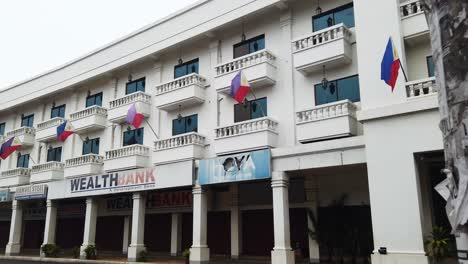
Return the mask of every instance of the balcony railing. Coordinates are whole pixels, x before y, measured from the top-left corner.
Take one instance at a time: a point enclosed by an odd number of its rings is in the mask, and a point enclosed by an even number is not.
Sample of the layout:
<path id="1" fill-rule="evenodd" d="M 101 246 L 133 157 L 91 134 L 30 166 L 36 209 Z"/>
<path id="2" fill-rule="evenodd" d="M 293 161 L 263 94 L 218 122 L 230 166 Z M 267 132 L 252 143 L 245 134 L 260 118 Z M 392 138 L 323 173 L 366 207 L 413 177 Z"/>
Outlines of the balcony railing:
<path id="1" fill-rule="evenodd" d="M 96 106 L 89 107 L 83 110 L 70 114 L 70 121 L 74 121 L 76 120 L 85 118 L 90 116 L 95 115 L 107 116 L 107 109 L 99 106 L 94 105 Z"/>
<path id="2" fill-rule="evenodd" d="M 1 172 L 1 177 L 6 177 L 23 176 L 30 176 L 31 172 L 31 169 L 27 168 L 17 168 L 13 169 Z"/>
<path id="3" fill-rule="evenodd" d="M 66 167 L 71 167 L 84 165 L 91 164 L 99 164 L 99 165 L 103 164 L 103 157 L 95 154 L 89 154 L 87 155 L 83 155 L 83 156 L 70 159 L 66 160 L 65 168 Z"/>
<path id="4" fill-rule="evenodd" d="M 416 0 L 414 1 L 406 2 L 401 4 L 400 7 L 400 11 L 402 19 L 403 18 L 416 14 L 421 13 L 424 11 L 420 0 Z"/>
<path id="5" fill-rule="evenodd" d="M 64 169 L 64 163 L 60 162 L 52 161 L 53 162 L 48 162 L 43 164 L 33 165 L 32 168 L 32 174 L 50 171 L 55 171 L 55 170 L 59 171 Z"/>
<path id="6" fill-rule="evenodd" d="M 7 137 L 10 137 L 24 135 L 28 135 L 35 136 L 36 132 L 36 129 L 31 127 L 23 127 L 16 129 L 12 131 L 7 132 Z"/>
<path id="7" fill-rule="evenodd" d="M 334 40 L 339 38 L 343 38 L 349 41 L 351 36 L 351 31 L 342 23 L 340 24 L 326 28 L 322 30 L 314 32 L 312 35 L 308 36 L 292 41 L 293 52 L 297 52 L 317 46 Z"/>
<path id="8" fill-rule="evenodd" d="M 37 130 L 44 130 L 49 128 L 56 127 L 63 123 L 66 119 L 65 119 L 61 117 L 56 117 L 54 118 L 53 118 L 44 122 L 39 123 L 37 126 Z"/>
<path id="9" fill-rule="evenodd" d="M 177 136 L 171 137 L 172 138 L 156 141 L 155 142 L 155 151 L 158 151 L 173 148 L 182 147 L 184 146 L 193 144 L 203 146 L 205 141 L 205 137 L 197 133 L 193 132 Z"/>
<path id="10" fill-rule="evenodd" d="M 131 156 L 137 155 L 140 156 L 148 156 L 149 154 L 149 148 L 145 146 L 141 145 L 133 145 L 129 146 L 126 146 L 121 148 L 108 151 L 106 151 L 105 155 L 105 159 L 113 159 Z"/>
<path id="11" fill-rule="evenodd" d="M 151 95 L 147 94 L 143 92 L 139 91 L 140 92 L 133 93 L 117 99 L 113 100 L 109 102 L 110 109 L 116 108 L 121 106 L 126 105 L 137 102 L 143 102 L 149 104 L 151 104 Z"/>
<path id="12" fill-rule="evenodd" d="M 182 88 L 192 85 L 204 86 L 206 81 L 206 79 L 198 74 L 197 73 L 193 73 L 173 80 L 156 86 L 156 95 L 158 95 Z"/>
<path id="13" fill-rule="evenodd" d="M 297 124 L 321 120 L 335 117 L 348 115 L 354 117 L 356 116 L 356 107 L 351 101 L 347 100 L 343 100 L 335 103 L 320 105 L 312 109 L 298 112 L 296 114 L 296 118 Z"/>
<path id="14" fill-rule="evenodd" d="M 278 122 L 268 117 L 260 118 L 241 122 L 228 126 L 216 128 L 215 131 L 216 138 L 220 138 L 236 136 L 255 132 L 268 130 L 276 132 Z"/>
<path id="15" fill-rule="evenodd" d="M 407 97 L 410 98 L 415 98 L 427 95 L 430 95 L 437 94 L 437 88 L 434 77 L 430 77 L 430 78 L 413 81 L 406 83 Z"/>
<path id="16" fill-rule="evenodd" d="M 219 65 L 215 67 L 216 75 L 218 76 L 238 71 L 243 69 L 249 67 L 265 62 L 269 62 L 273 63 L 276 59 L 276 58 L 270 51 L 266 50 L 261 50 L 235 59 L 225 63 Z"/>

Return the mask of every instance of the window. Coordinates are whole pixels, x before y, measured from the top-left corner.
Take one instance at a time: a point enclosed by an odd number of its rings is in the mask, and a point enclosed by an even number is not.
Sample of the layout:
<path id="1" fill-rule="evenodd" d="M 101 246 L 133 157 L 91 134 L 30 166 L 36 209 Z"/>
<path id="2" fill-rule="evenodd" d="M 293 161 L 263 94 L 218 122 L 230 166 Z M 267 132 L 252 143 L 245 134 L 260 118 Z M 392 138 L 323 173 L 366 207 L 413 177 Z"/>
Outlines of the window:
<path id="1" fill-rule="evenodd" d="M 429 78 L 430 77 L 434 77 L 435 75 L 435 71 L 434 67 L 433 58 L 432 56 L 428 56 L 427 55 L 426 60 L 428 71 Z"/>
<path id="2" fill-rule="evenodd" d="M 102 102 L 103 94 L 102 92 L 96 94 L 87 96 L 86 101 L 86 108 L 93 106 L 102 106 Z"/>
<path id="3" fill-rule="evenodd" d="M 33 127 L 34 119 L 34 114 L 27 116 L 23 116 L 22 119 L 21 126 L 24 127 Z"/>
<path id="4" fill-rule="evenodd" d="M 92 139 L 87 140 L 89 141 L 84 141 L 83 144 L 83 148 L 82 155 L 93 154 L 99 154 L 99 148 L 100 140 L 99 138 L 96 138 Z"/>
<path id="5" fill-rule="evenodd" d="M 267 98 L 260 98 L 255 100 L 249 101 L 248 102 L 244 104 L 236 104 L 234 107 L 234 118 L 235 122 L 240 122 L 253 119 L 267 116 Z"/>
<path id="6" fill-rule="evenodd" d="M 29 166 L 29 162 L 30 156 L 29 154 L 25 154 L 23 155 L 19 155 L 18 157 L 17 164 L 17 168 L 28 168 Z"/>
<path id="7" fill-rule="evenodd" d="M 196 114 L 194 115 L 188 116 L 176 119 L 173 120 L 172 133 L 173 136 L 186 133 L 193 132 L 197 132 L 198 130 L 198 115 Z"/>
<path id="8" fill-rule="evenodd" d="M 359 80 L 357 75 L 349 77 L 347 77 L 339 80 L 329 81 L 327 87 L 324 89 L 321 83 L 316 85 L 315 86 L 315 101 L 316 105 L 319 105 L 338 101 L 348 99 L 353 102 L 357 102 L 360 101 Z"/>
<path id="9" fill-rule="evenodd" d="M 260 50 L 265 49 L 265 35 L 261 35 L 256 37 L 243 41 L 240 43 L 234 45 L 234 58 L 236 58 L 255 52 Z"/>
<path id="10" fill-rule="evenodd" d="M 47 158 L 47 162 L 55 161 L 60 162 L 61 162 L 62 151 L 62 147 L 59 147 L 55 148 L 50 148 L 48 149 Z"/>
<path id="11" fill-rule="evenodd" d="M 198 73 L 199 71 L 199 58 L 192 60 L 179 65 L 176 65 L 174 68 L 174 78 L 179 78 L 186 75 L 193 73 Z"/>
<path id="12" fill-rule="evenodd" d="M 0 123 L 0 135 L 4 135 L 5 133 L 5 128 L 6 124 L 4 123 Z"/>
<path id="13" fill-rule="evenodd" d="M 354 18 L 354 14 L 353 3 L 348 4 L 317 15 L 312 17 L 313 23 L 313 31 L 318 31 L 338 24 L 342 23 L 349 28 L 351 28 L 355 26 Z"/>
<path id="14" fill-rule="evenodd" d="M 56 106 L 52 108 L 51 113 L 51 118 L 59 117 L 64 118 L 65 116 L 65 105 L 59 105 L 61 106 Z"/>
<path id="15" fill-rule="evenodd" d="M 124 132 L 123 141 L 123 145 L 126 146 L 137 144 L 143 144 L 143 138 L 144 132 L 143 128 L 138 128 L 140 129 L 136 129 Z"/>
<path id="16" fill-rule="evenodd" d="M 126 92 L 127 96 L 129 94 L 135 93 L 139 91 L 145 92 L 145 78 L 142 78 L 137 80 L 129 82 L 126 85 Z"/>

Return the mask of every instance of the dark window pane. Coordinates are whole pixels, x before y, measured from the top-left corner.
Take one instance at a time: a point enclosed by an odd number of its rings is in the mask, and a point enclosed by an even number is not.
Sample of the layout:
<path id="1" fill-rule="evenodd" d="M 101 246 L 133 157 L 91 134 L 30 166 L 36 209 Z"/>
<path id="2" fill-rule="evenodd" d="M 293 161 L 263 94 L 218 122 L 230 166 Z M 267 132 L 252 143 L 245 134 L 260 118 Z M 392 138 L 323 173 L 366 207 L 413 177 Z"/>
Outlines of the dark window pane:
<path id="1" fill-rule="evenodd" d="M 249 101 L 248 102 L 244 104 L 236 104 L 234 107 L 234 121 L 236 122 L 240 122 L 253 119 L 262 117 L 267 116 L 267 98 L 260 98 L 255 100 Z"/>
<path id="2" fill-rule="evenodd" d="M 125 146 L 137 144 L 143 144 L 143 140 L 144 132 L 143 128 L 138 128 L 140 129 L 136 129 L 124 132 L 123 141 L 124 141 L 123 144 Z"/>
<path id="3" fill-rule="evenodd" d="M 83 155 L 86 155 L 91 153 L 91 141 L 85 142 L 87 141 L 83 142 Z"/>
<path id="4" fill-rule="evenodd" d="M 91 153 L 95 154 L 99 154 L 99 143 L 100 139 L 98 138 L 94 138 L 96 139 L 91 139 L 88 141 L 83 142 L 83 155 L 91 154 Z"/>
<path id="5" fill-rule="evenodd" d="M 145 78 L 142 78 L 137 80 L 129 82 L 126 85 L 126 93 L 127 95 L 130 94 L 140 91 L 144 92 L 145 90 Z"/>
<path id="6" fill-rule="evenodd" d="M 29 160 L 30 156 L 29 154 L 25 154 L 25 155 L 18 156 L 17 164 L 17 168 L 28 168 L 29 166 Z"/>
<path id="7" fill-rule="evenodd" d="M 90 107 L 95 105 L 100 106 L 102 106 L 102 93 L 98 93 L 98 94 L 88 96 L 86 100 L 86 107 Z"/>
<path id="8" fill-rule="evenodd" d="M 128 83 L 126 87 L 126 94 L 131 94 L 136 92 L 136 83 L 134 82 L 130 83 Z"/>
<path id="9" fill-rule="evenodd" d="M 175 67 L 174 78 L 179 78 L 186 75 L 187 73 L 187 69 L 186 65 L 180 65 Z"/>
<path id="10" fill-rule="evenodd" d="M 349 7 L 344 9 L 336 12 L 334 16 L 335 20 L 335 24 L 338 24 L 343 23 L 349 28 L 355 27 L 354 26 L 354 11 L 353 6 L 351 6 Z"/>
<path id="11" fill-rule="evenodd" d="M 249 43 L 242 43 L 242 44 L 234 46 L 234 58 L 236 58 L 249 54 Z"/>
<path id="12" fill-rule="evenodd" d="M 186 133 L 193 132 L 197 132 L 198 130 L 198 117 L 197 115 L 193 115 L 185 118 L 186 120 Z"/>
<path id="13" fill-rule="evenodd" d="M 353 4 L 351 3 L 331 10 L 319 15 L 313 17 L 312 21 L 313 25 L 313 31 L 317 31 L 342 23 L 349 28 L 355 27 L 354 17 L 354 13 Z"/>
<path id="14" fill-rule="evenodd" d="M 62 149 L 61 147 L 57 147 L 57 148 L 48 149 L 47 162 L 55 161 L 59 162 L 61 161 Z"/>
<path id="15" fill-rule="evenodd" d="M 427 61 L 428 73 L 429 77 L 434 77 L 435 75 L 435 71 L 434 67 L 433 58 L 432 56 L 428 56 L 426 59 Z"/>
<path id="16" fill-rule="evenodd" d="M 329 81 L 326 89 L 323 88 L 322 84 L 319 84 L 315 85 L 315 95 L 316 105 L 319 105 L 334 102 L 338 100 L 338 95 L 336 87 L 336 82 L 332 81 Z M 332 88 L 335 87 L 334 89 Z"/>
<path id="17" fill-rule="evenodd" d="M 267 103 L 266 98 L 262 98 L 254 101 L 251 101 L 251 119 L 259 118 L 261 117 L 265 117 L 267 114 Z"/>
<path id="18" fill-rule="evenodd" d="M 338 100 L 342 100 L 347 99 L 353 102 L 357 102 L 360 101 L 360 97 L 359 82 L 358 76 L 354 76 L 348 78 L 342 79 L 337 81 L 338 89 Z"/>
<path id="19" fill-rule="evenodd" d="M 198 69 L 199 65 L 198 61 L 190 63 L 187 66 L 187 74 L 196 73 L 198 73 Z"/>
<path id="20" fill-rule="evenodd" d="M 65 105 L 61 105 L 59 106 L 53 107 L 51 111 L 51 118 L 60 117 L 64 118 L 65 116 Z"/>
<path id="21" fill-rule="evenodd" d="M 179 78 L 192 73 L 198 73 L 199 71 L 199 58 L 192 60 L 179 65 L 176 65 L 174 68 L 174 78 Z"/>
<path id="22" fill-rule="evenodd" d="M 252 119 L 250 117 L 251 110 L 250 109 L 250 102 L 246 104 L 236 104 L 234 107 L 234 122 L 240 122 Z"/>
<path id="23" fill-rule="evenodd" d="M 265 48 L 265 40 L 264 38 L 260 38 L 256 40 L 255 40 L 250 43 L 250 53 L 252 53 L 261 50 Z"/>
<path id="24" fill-rule="evenodd" d="M 328 15 L 324 15 L 317 17 L 313 18 L 313 29 L 314 31 L 318 31 L 324 29 L 328 27 L 330 27 L 330 22 L 332 23 L 331 25 L 333 25 L 333 14 L 326 14 Z"/>
<path id="25" fill-rule="evenodd" d="M 172 131 L 173 136 L 185 133 L 186 129 L 185 127 L 186 123 L 183 117 L 179 119 L 174 119 L 173 122 L 173 133 Z"/>
<path id="26" fill-rule="evenodd" d="M 137 85 L 136 89 L 137 91 L 141 91 L 144 92 L 145 90 L 145 79 L 137 81 L 136 85 Z"/>
<path id="27" fill-rule="evenodd" d="M 1 123 L 0 126 L 0 135 L 4 135 L 5 133 L 5 123 Z"/>
<path id="28" fill-rule="evenodd" d="M 181 118 L 175 119 L 171 122 L 173 122 L 172 132 L 173 136 L 186 133 L 193 132 L 197 132 L 198 130 L 198 115 L 192 115 L 190 116 L 183 117 Z"/>
<path id="29" fill-rule="evenodd" d="M 21 126 L 29 127 L 33 127 L 34 117 L 34 115 L 28 115 L 30 116 L 26 116 L 22 118 Z"/>

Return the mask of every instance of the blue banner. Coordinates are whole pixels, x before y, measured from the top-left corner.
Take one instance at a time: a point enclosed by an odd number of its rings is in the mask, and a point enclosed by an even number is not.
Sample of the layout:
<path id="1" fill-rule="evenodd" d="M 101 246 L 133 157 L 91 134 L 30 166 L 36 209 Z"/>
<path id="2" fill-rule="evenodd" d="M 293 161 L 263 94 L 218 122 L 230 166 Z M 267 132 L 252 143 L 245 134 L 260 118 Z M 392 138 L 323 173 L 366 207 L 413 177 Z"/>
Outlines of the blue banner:
<path id="1" fill-rule="evenodd" d="M 254 151 L 250 152 L 214 158 L 212 159 L 200 160 L 198 172 L 198 177 L 200 185 L 244 181 L 271 178 L 271 167 L 270 163 L 271 157 L 269 148 L 264 150 Z"/>
<path id="2" fill-rule="evenodd" d="M 10 194 L 11 193 L 7 190 L 3 190 L 5 191 L 0 191 L 0 202 L 6 202 L 11 201 Z"/>

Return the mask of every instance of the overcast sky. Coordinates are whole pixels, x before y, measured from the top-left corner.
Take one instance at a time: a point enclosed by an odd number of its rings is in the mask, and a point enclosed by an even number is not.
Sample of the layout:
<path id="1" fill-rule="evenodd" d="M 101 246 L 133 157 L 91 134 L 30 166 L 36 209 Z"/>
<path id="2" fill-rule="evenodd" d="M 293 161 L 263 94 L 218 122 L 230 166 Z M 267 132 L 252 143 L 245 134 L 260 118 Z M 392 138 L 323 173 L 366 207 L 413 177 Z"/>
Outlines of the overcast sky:
<path id="1" fill-rule="evenodd" d="M 198 0 L 58 0 L 0 0 L 0 89 L 56 67 L 91 51 L 129 33 L 168 15 Z"/>

